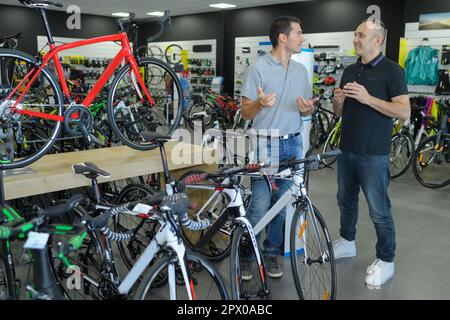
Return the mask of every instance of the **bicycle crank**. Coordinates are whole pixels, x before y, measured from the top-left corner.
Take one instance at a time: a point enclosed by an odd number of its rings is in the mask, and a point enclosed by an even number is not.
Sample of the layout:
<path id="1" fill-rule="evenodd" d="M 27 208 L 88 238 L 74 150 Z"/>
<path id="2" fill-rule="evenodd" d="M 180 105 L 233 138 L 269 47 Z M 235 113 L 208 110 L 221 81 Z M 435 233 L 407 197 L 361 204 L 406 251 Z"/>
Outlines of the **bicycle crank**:
<path id="1" fill-rule="evenodd" d="M 65 115 L 64 123 L 66 132 L 73 136 L 85 135 L 86 130 L 88 132 L 92 129 L 93 125 L 93 117 L 89 109 L 82 105 L 70 105 L 66 110 L 64 115 Z"/>
<path id="2" fill-rule="evenodd" d="M 93 127 L 93 118 L 92 114 L 89 109 L 82 105 L 74 105 L 69 106 L 65 112 L 65 116 L 64 123 L 66 132 L 72 136 L 76 136 L 83 135 L 88 141 L 90 145 L 96 144 L 101 146 L 105 146 L 103 142 L 92 134 L 90 132 Z"/>

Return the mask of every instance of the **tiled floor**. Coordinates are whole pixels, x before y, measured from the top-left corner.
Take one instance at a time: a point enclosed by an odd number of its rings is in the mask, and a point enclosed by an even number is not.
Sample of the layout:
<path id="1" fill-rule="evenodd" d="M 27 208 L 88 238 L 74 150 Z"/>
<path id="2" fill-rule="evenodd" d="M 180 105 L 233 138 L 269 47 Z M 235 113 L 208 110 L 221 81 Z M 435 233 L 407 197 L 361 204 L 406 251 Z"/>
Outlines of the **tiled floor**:
<path id="1" fill-rule="evenodd" d="M 376 236 L 372 221 L 370 220 L 366 202 L 361 191 L 359 220 L 357 227 L 357 258 L 337 260 L 337 299 L 448 299 L 448 288 L 450 288 L 450 275 L 448 267 L 450 262 L 450 187 L 434 190 L 423 187 L 415 179 L 411 170 L 404 175 L 391 182 L 390 191 L 393 215 L 395 220 L 397 249 L 396 254 L 396 272 L 394 278 L 380 289 L 369 290 L 364 283 L 365 271 L 375 258 L 375 250 Z M 324 217 L 332 237 L 336 239 L 339 234 L 339 214 L 336 197 L 337 188 L 336 179 L 336 171 L 326 169 L 311 173 L 310 196 Z M 297 299 L 297 295 L 293 281 L 289 258 L 280 256 L 285 274 L 281 279 L 271 279 L 270 285 L 272 289 L 273 299 Z M 229 261 L 226 260 L 219 265 L 219 269 L 224 275 L 229 274 Z"/>
<path id="2" fill-rule="evenodd" d="M 428 189 L 422 186 L 415 180 L 411 170 L 403 176 L 391 182 L 390 190 L 392 207 L 396 228 L 397 251 L 396 256 L 396 276 L 380 289 L 368 290 L 364 284 L 365 268 L 375 260 L 375 231 L 369 216 L 366 202 L 361 192 L 360 209 L 360 215 L 357 228 L 357 257 L 343 260 L 337 262 L 337 299 L 448 299 L 448 288 L 450 288 L 450 275 L 448 266 L 450 265 L 450 187 L 436 190 Z M 339 212 L 337 207 L 336 194 L 337 189 L 336 178 L 336 171 L 325 169 L 312 173 L 310 187 L 310 196 L 323 215 L 334 240 L 338 236 L 339 224 Z M 281 279 L 274 279 L 270 281 L 273 299 L 297 299 L 297 294 L 293 282 L 289 257 L 279 257 L 285 273 Z M 229 258 L 216 264 L 229 286 Z M 26 278 L 25 267 L 20 274 Z M 123 266 L 118 268 L 123 271 Z"/>

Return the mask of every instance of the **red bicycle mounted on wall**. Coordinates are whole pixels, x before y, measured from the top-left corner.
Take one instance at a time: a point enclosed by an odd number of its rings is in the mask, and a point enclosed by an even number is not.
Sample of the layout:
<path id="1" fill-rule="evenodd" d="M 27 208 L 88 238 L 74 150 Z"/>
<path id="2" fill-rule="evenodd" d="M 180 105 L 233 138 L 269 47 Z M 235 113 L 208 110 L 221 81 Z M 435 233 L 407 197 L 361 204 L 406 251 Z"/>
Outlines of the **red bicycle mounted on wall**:
<path id="1" fill-rule="evenodd" d="M 39 11 L 43 21 L 50 50 L 43 56 L 35 57 L 13 49 L 0 49 L 0 133 L 0 145 L 3 154 L 8 153 L 13 161 L 2 166 L 6 169 L 10 169 L 26 166 L 42 157 L 59 138 L 62 128 L 71 136 L 84 136 L 92 143 L 99 142 L 92 133 L 93 119 L 88 108 L 109 80 L 114 75 L 108 91 L 108 121 L 116 136 L 127 146 L 140 150 L 152 149 L 156 145 L 146 142 L 142 137 L 142 131 L 156 131 L 169 136 L 178 126 L 182 115 L 183 101 L 182 90 L 178 77 L 171 67 L 158 59 L 138 56 L 132 49 L 124 25 L 133 29 L 136 44 L 137 22 L 156 21 L 160 23 L 160 30 L 157 36 L 161 35 L 165 23 L 170 23 L 170 12 L 166 11 L 164 16 L 160 18 L 134 19 L 134 14 L 128 19 L 117 19 L 120 33 L 58 45 L 55 45 L 46 14 L 46 8 L 50 6 L 62 7 L 62 4 L 46 1 L 18 0 L 23 4 Z M 122 47 L 80 104 L 76 103 L 70 94 L 58 55 L 61 51 L 104 42 L 114 42 Z"/>

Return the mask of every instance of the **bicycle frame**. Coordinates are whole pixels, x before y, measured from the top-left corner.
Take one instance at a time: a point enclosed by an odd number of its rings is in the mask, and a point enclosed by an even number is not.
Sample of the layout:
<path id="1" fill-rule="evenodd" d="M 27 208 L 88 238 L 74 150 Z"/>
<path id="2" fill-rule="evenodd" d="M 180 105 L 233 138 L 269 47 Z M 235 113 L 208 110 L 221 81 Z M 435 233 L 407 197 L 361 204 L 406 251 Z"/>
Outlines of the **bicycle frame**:
<path id="1" fill-rule="evenodd" d="M 253 245 L 258 265 L 262 266 L 262 259 L 259 253 L 256 237 L 256 233 L 248 220 L 245 216 L 246 212 L 244 207 L 241 190 L 239 186 L 233 188 L 217 187 L 197 185 L 193 188 L 209 190 L 215 189 L 214 193 L 196 214 L 196 218 L 200 221 L 200 215 L 212 201 L 218 198 L 220 193 L 225 193 L 231 200 L 227 205 L 227 207 L 217 216 L 217 220 L 207 231 L 198 242 L 194 245 L 185 237 L 182 238 L 191 246 L 193 250 L 199 250 L 210 241 L 213 236 L 220 230 L 220 231 L 230 235 L 227 231 L 221 228 L 226 221 L 229 215 L 233 216 L 235 217 L 235 221 L 243 226 L 247 229 Z M 230 182 L 230 178 L 225 178 L 221 184 L 228 185 Z M 224 214 L 227 210 L 230 215 Z M 190 188 L 189 184 L 185 187 Z"/>
<path id="2" fill-rule="evenodd" d="M 131 66 L 133 84 L 141 100 L 147 99 L 153 107 L 154 102 L 140 74 L 137 61 L 133 55 L 127 35 L 124 31 L 114 35 L 104 36 L 78 41 L 57 46 L 53 43 L 49 44 L 50 50 L 43 58 L 43 60 L 38 69 L 32 68 L 24 78 L 12 91 L 6 99 L 9 99 L 29 80 L 25 88 L 16 101 L 12 109 L 14 113 L 40 118 L 57 121 L 64 121 L 64 116 L 50 114 L 28 110 L 23 110 L 16 108 L 36 80 L 43 68 L 53 61 L 57 72 L 59 83 L 65 97 L 70 101 L 71 97 L 64 75 L 62 64 L 59 60 L 58 53 L 66 50 L 98 43 L 120 41 L 122 48 L 110 63 L 82 102 L 85 107 L 89 107 L 94 99 L 95 99 L 114 72 L 121 64 L 123 60 Z M 143 96 L 138 86 L 138 84 L 144 93 Z"/>
<path id="3" fill-rule="evenodd" d="M 160 229 L 153 240 L 151 242 L 146 248 L 127 275 L 118 288 L 118 293 L 127 295 L 141 275 L 149 265 L 161 248 L 167 247 L 171 249 L 177 256 L 188 296 L 189 299 L 192 300 L 193 294 L 189 285 L 189 274 L 185 262 L 186 249 L 183 242 L 179 240 L 175 230 L 172 227 L 172 223 L 166 221 Z M 170 294 L 171 299 L 176 299 L 175 270 L 171 267 L 168 271 Z"/>
<path id="4" fill-rule="evenodd" d="M 197 185 L 192 188 L 212 190 L 215 189 L 215 191 L 201 209 L 196 213 L 197 219 L 209 204 L 216 199 L 221 192 L 226 193 L 231 200 L 224 211 L 218 216 L 216 222 L 192 249 L 201 249 L 221 227 L 226 220 L 221 218 L 227 216 L 223 214 L 227 210 L 234 210 L 238 211 L 236 220 L 246 225 L 251 237 L 252 241 L 254 240 L 255 252 L 258 252 L 255 236 L 259 234 L 274 218 L 278 214 L 287 206 L 291 203 L 293 199 L 301 198 L 305 199 L 310 211 L 313 212 L 314 210 L 311 200 L 309 199 L 303 177 L 301 174 L 292 173 L 290 168 L 276 174 L 274 178 L 293 181 L 293 186 L 276 202 L 256 225 L 252 228 L 248 220 L 245 216 L 246 212 L 242 200 L 242 194 L 239 186 L 232 188 L 226 188 L 206 186 Z M 312 216 L 313 226 L 317 236 L 318 234 L 318 222 L 313 214 Z M 260 173 L 247 173 L 241 175 L 245 177 L 260 177 Z M 324 246 L 319 236 L 318 238 L 320 250 L 324 253 Z M 228 177 L 220 184 L 227 185 L 230 181 Z M 305 256 L 307 259 L 308 255 L 305 247 Z M 214 227 L 217 222 L 218 227 Z"/>

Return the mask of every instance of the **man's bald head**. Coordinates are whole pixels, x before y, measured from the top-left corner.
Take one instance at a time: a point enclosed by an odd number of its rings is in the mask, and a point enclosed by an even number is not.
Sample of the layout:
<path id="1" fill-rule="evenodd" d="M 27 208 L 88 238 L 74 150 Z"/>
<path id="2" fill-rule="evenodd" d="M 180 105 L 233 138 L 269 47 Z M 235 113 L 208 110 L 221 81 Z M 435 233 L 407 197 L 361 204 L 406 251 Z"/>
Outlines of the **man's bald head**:
<path id="1" fill-rule="evenodd" d="M 387 34 L 386 28 L 384 24 L 381 20 L 372 18 L 367 18 L 369 19 L 365 19 L 362 23 L 365 23 L 367 27 L 371 32 L 372 36 L 378 36 L 382 38 L 381 45 L 382 46 L 386 38 L 386 32 Z"/>

